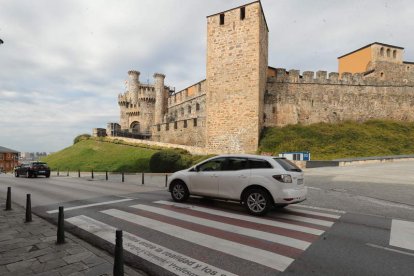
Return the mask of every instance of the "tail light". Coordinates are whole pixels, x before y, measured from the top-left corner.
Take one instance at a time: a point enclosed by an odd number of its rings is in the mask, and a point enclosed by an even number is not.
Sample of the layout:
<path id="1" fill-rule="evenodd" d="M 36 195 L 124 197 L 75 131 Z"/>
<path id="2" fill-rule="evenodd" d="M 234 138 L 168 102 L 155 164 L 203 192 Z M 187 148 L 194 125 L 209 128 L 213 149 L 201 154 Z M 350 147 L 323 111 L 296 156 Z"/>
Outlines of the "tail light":
<path id="1" fill-rule="evenodd" d="M 291 175 L 286 174 L 283 174 L 279 175 L 273 175 L 272 177 L 278 181 L 280 182 L 287 183 L 292 183 L 292 179 Z"/>

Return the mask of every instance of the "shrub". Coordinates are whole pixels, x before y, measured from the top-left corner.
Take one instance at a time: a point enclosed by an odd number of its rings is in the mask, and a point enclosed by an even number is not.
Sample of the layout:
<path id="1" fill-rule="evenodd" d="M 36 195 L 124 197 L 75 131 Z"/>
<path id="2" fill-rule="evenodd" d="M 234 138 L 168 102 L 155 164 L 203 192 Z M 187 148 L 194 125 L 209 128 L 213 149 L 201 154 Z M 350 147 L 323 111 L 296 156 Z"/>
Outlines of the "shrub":
<path id="1" fill-rule="evenodd" d="M 150 168 L 151 172 L 158 173 L 170 173 L 187 168 L 190 164 L 190 159 L 187 155 L 183 155 L 178 151 L 169 149 L 167 150 L 162 150 L 152 155 L 150 162 Z"/>
<path id="2" fill-rule="evenodd" d="M 90 134 L 83 134 L 76 136 L 74 139 L 73 144 L 75 144 L 79 142 L 80 141 L 84 140 L 88 140 L 91 136 Z"/>

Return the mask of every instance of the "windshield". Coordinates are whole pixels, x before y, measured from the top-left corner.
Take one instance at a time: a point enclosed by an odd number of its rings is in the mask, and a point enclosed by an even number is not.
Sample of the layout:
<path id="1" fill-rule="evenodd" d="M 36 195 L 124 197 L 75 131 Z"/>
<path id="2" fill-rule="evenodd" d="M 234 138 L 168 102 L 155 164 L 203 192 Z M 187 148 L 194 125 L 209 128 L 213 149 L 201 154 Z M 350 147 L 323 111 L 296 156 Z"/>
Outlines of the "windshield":
<path id="1" fill-rule="evenodd" d="M 293 171 L 300 172 L 303 171 L 292 162 L 286 159 L 274 158 L 275 161 L 279 164 L 287 171 Z"/>

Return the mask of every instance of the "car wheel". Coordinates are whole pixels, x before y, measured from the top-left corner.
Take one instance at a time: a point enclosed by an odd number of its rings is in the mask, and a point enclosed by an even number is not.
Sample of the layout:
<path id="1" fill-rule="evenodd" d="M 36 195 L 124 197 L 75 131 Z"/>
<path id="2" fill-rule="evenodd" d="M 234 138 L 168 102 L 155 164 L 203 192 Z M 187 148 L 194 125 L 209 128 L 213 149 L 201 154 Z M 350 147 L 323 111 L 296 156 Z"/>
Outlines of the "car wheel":
<path id="1" fill-rule="evenodd" d="M 50 177 L 50 174 L 47 174 L 45 175 L 47 179 L 48 178 Z"/>
<path id="2" fill-rule="evenodd" d="M 261 189 L 251 189 L 246 192 L 245 203 L 245 205 L 249 213 L 259 216 L 266 214 L 270 207 L 271 203 L 270 197 L 266 191 Z"/>
<path id="3" fill-rule="evenodd" d="M 186 185 L 183 181 L 175 181 L 172 183 L 171 190 L 171 195 L 173 200 L 177 202 L 183 202 L 187 200 L 189 196 L 189 192 L 188 189 Z"/>
<path id="4" fill-rule="evenodd" d="M 15 177 L 19 177 L 19 175 L 17 171 L 15 173 Z"/>
<path id="5" fill-rule="evenodd" d="M 26 171 L 26 178 L 30 178 L 31 176 L 32 175 L 28 172 L 30 171 Z"/>

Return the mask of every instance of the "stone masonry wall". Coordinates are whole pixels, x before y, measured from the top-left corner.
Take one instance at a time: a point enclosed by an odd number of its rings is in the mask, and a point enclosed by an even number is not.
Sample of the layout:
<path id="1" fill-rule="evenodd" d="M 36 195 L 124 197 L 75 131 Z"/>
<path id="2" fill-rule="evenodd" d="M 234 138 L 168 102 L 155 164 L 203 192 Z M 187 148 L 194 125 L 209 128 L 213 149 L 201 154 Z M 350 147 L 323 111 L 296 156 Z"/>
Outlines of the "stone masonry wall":
<path id="1" fill-rule="evenodd" d="M 265 126 L 283 126 L 289 124 L 309 124 L 321 122 L 336 123 L 346 120 L 361 121 L 372 119 L 387 119 L 401 121 L 414 121 L 414 86 L 412 82 L 400 85 L 383 81 L 364 79 L 359 74 L 343 76 L 340 81 L 336 73 L 331 73 L 329 79 L 326 78 L 326 72 L 322 71 L 317 72 L 317 78 L 313 79 L 313 72 L 304 72 L 301 79 L 297 70 L 291 70 L 288 75 L 283 69 L 279 69 L 277 76 L 268 79 L 265 101 Z"/>
<path id="2" fill-rule="evenodd" d="M 205 118 L 199 118 L 194 118 L 156 125 L 152 129 L 152 140 L 159 142 L 176 144 L 193 146 L 200 147 L 204 147 L 206 142 L 205 127 Z"/>

